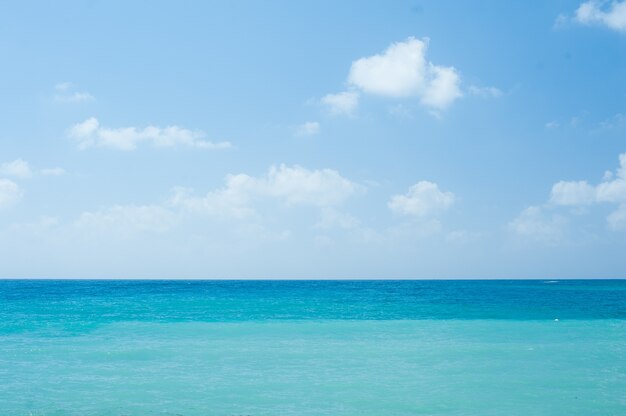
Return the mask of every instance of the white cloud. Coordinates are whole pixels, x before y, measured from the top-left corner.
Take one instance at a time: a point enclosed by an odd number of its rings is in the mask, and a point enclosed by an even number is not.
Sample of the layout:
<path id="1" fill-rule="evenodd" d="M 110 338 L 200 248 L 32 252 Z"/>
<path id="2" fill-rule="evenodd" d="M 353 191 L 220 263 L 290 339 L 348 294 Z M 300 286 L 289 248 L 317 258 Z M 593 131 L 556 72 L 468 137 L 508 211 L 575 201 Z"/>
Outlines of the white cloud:
<path id="1" fill-rule="evenodd" d="M 54 87 L 55 90 L 58 91 L 63 92 L 68 90 L 72 87 L 72 83 L 70 82 L 58 82 Z"/>
<path id="2" fill-rule="evenodd" d="M 141 206 L 131 205 L 118 205 L 93 212 L 83 212 L 73 225 L 79 229 L 90 230 L 99 230 L 120 232 L 125 234 L 133 232 L 154 232 L 159 233 L 167 231 L 176 224 L 177 220 L 176 214 L 160 206 L 154 205 L 145 205 Z"/>
<path id="3" fill-rule="evenodd" d="M 328 107 L 331 114 L 336 115 L 352 115 L 358 106 L 359 100 L 359 93 L 355 91 L 347 91 L 334 94 L 328 94 L 322 98 L 321 102 Z"/>
<path id="4" fill-rule="evenodd" d="M 596 188 L 598 202 L 606 202 L 621 203 L 626 202 L 626 153 L 624 153 L 619 156 L 620 166 L 614 175 L 607 175 L 605 171 L 604 180 Z"/>
<path id="5" fill-rule="evenodd" d="M 144 128 L 128 127 L 114 129 L 102 127 L 96 118 L 92 117 L 71 127 L 68 132 L 69 137 L 77 141 L 79 149 L 85 149 L 91 147 L 104 147 L 128 151 L 136 149 L 140 143 L 149 143 L 157 147 L 172 147 L 180 145 L 194 148 L 209 149 L 221 149 L 230 148 L 231 144 L 225 141 L 216 143 L 201 139 L 205 135 L 200 131 L 193 131 L 177 126 L 169 126 L 164 128 L 156 127 L 151 125 Z"/>
<path id="6" fill-rule="evenodd" d="M 56 168 L 47 168 L 41 169 L 40 173 L 45 176 L 58 176 L 66 174 L 64 169 L 59 167 L 54 167 Z"/>
<path id="7" fill-rule="evenodd" d="M 96 99 L 92 95 L 86 92 L 75 92 L 68 95 L 59 95 L 55 96 L 55 99 L 60 102 L 71 103 L 75 103 L 91 101 Z"/>
<path id="8" fill-rule="evenodd" d="M 612 230 L 626 230 L 626 203 L 622 203 L 617 210 L 611 213 L 607 218 L 607 222 L 609 226 Z"/>
<path id="9" fill-rule="evenodd" d="M 348 82 L 366 92 L 386 96 L 398 97 L 416 95 L 425 89 L 427 83 L 426 76 L 428 65 L 425 56 L 428 42 L 410 37 L 406 42 L 398 42 L 389 46 L 384 53 L 359 59 L 353 62 L 348 77 Z"/>
<path id="10" fill-rule="evenodd" d="M 595 205 L 604 203 L 613 204 L 618 204 L 617 209 L 607 217 L 607 223 L 610 229 L 617 230 L 626 229 L 626 181 L 626 153 L 619 155 L 620 165 L 615 173 L 608 171 L 604 173 L 602 181 L 598 185 L 593 185 L 585 181 L 560 181 L 554 184 L 552 188 L 548 205 L 544 206 L 542 210 L 553 209 L 560 207 L 582 207 Z M 533 208 L 526 216 L 527 222 L 531 220 L 536 220 L 534 223 L 530 222 L 531 225 L 536 224 L 540 208 L 534 207 L 530 207 Z M 553 224 L 549 222 L 548 224 L 551 228 Z"/>
<path id="11" fill-rule="evenodd" d="M 409 188 L 409 191 L 404 195 L 393 195 L 387 206 L 395 213 L 420 217 L 434 216 L 447 209 L 454 203 L 455 197 L 453 193 L 441 191 L 436 183 L 425 181 L 420 181 Z"/>
<path id="12" fill-rule="evenodd" d="M 562 216 L 554 215 L 550 216 L 546 214 L 542 208 L 537 206 L 530 206 L 522 211 L 520 215 L 509 224 L 509 229 L 521 236 L 529 237 L 549 243 L 558 241 L 562 237 L 564 228 L 566 224 L 566 220 Z"/>
<path id="13" fill-rule="evenodd" d="M 22 192 L 16 183 L 7 179 L 0 179 L 0 208 L 4 208 L 13 204 L 20 200 L 22 196 Z"/>
<path id="14" fill-rule="evenodd" d="M 284 199 L 288 205 L 296 205 L 301 204 L 318 206 L 322 207 L 339 205 L 348 198 L 362 191 L 363 187 L 341 176 L 337 171 L 329 169 L 309 170 L 296 165 L 292 167 L 281 165 L 277 167 L 271 167 L 266 178 L 255 180 L 257 191 L 263 194 Z"/>
<path id="15" fill-rule="evenodd" d="M 348 78 L 349 84 L 366 93 L 396 98 L 416 96 L 420 98 L 422 104 L 434 110 L 443 110 L 462 95 L 460 88 L 460 76 L 455 68 L 435 65 L 427 60 L 425 56 L 428 45 L 428 40 L 422 40 L 411 37 L 405 41 L 392 44 L 383 53 L 359 59 L 352 63 Z"/>
<path id="16" fill-rule="evenodd" d="M 589 185 L 586 181 L 572 182 L 561 181 L 553 186 L 551 202 L 560 205 L 567 205 L 576 206 L 589 205 L 593 203 L 622 203 L 626 202 L 626 153 L 619 155 L 620 165 L 615 174 L 610 174 L 604 173 L 603 181 L 595 186 Z"/>
<path id="17" fill-rule="evenodd" d="M 549 129 L 554 129 L 559 127 L 560 125 L 560 123 L 556 121 L 550 121 L 545 124 L 545 127 Z"/>
<path id="18" fill-rule="evenodd" d="M 595 189 L 585 181 L 561 181 L 555 184 L 554 184 L 551 191 L 550 202 L 557 205 L 575 206 L 588 205 L 594 202 L 595 198 Z"/>
<path id="19" fill-rule="evenodd" d="M 422 103 L 431 108 L 440 110 L 448 107 L 453 101 L 462 96 L 459 86 L 459 76 L 455 69 L 451 67 L 438 67 L 431 64 L 431 70 L 434 75 L 424 92 L 422 98 Z"/>
<path id="20" fill-rule="evenodd" d="M 171 201 L 172 205 L 195 211 L 199 211 L 218 217 L 244 218 L 254 216 L 256 212 L 251 201 L 261 198 L 270 198 L 280 200 L 287 206 L 306 205 L 326 209 L 339 206 L 347 199 L 364 191 L 363 187 L 341 176 L 337 171 L 329 169 L 309 170 L 296 165 L 291 167 L 282 165 L 271 167 L 266 175 L 259 177 L 255 177 L 244 174 L 228 175 L 224 187 L 209 193 L 202 197 L 194 196 L 190 190 L 177 188 Z"/>
<path id="21" fill-rule="evenodd" d="M 62 82 L 57 84 L 56 84 L 54 88 L 56 92 L 54 100 L 61 103 L 75 103 L 86 102 L 96 100 L 90 93 L 83 91 L 73 91 L 74 87 L 73 83 L 67 82 Z"/>
<path id="22" fill-rule="evenodd" d="M 318 134 L 320 131 L 320 123 L 318 122 L 305 122 L 297 127 L 296 130 L 295 135 L 298 136 L 310 136 Z"/>
<path id="23" fill-rule="evenodd" d="M 226 185 L 221 189 L 209 192 L 204 196 L 195 196 L 193 190 L 180 187 L 174 189 L 174 193 L 169 203 L 174 207 L 183 209 L 188 211 L 201 213 L 212 217 L 241 219 L 248 218 L 255 216 L 256 212 L 250 203 L 251 196 L 246 190 L 247 175 L 228 175 L 226 179 Z"/>
<path id="24" fill-rule="evenodd" d="M 626 117 L 624 114 L 618 113 L 607 119 L 599 122 L 599 128 L 606 130 L 623 127 L 626 123 Z"/>
<path id="25" fill-rule="evenodd" d="M 574 16 L 574 20 L 579 23 L 587 25 L 597 24 L 602 25 L 614 30 L 622 32 L 626 31 L 626 1 L 613 1 L 609 3 L 604 1 L 590 0 L 581 4 L 576 11 Z M 606 8 L 605 4 L 610 4 Z"/>
<path id="26" fill-rule="evenodd" d="M 25 161 L 20 158 L 13 161 L 0 164 L 0 174 L 22 178 L 27 178 L 32 176 L 32 171 L 29 164 Z"/>

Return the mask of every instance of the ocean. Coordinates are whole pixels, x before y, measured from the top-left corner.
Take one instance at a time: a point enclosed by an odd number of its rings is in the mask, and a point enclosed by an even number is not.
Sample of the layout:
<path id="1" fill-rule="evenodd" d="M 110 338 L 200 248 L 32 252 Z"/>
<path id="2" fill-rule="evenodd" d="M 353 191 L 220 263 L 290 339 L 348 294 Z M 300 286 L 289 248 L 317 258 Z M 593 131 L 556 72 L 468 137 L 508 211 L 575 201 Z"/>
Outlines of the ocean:
<path id="1" fill-rule="evenodd" d="M 438 281 L 119 281 L 0 280 L 0 415 L 15 416 L 233 416 L 330 415 L 334 416 L 431 415 L 551 415 L 626 415 L 626 280 Z"/>

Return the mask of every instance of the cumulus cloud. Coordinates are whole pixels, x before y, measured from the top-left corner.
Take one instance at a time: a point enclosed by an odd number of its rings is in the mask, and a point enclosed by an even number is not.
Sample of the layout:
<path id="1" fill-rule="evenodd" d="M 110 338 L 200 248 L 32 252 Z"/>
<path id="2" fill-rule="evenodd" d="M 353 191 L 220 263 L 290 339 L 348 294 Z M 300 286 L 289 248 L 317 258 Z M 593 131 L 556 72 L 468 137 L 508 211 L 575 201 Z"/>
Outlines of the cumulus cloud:
<path id="1" fill-rule="evenodd" d="M 589 205 L 595 201 L 595 189 L 585 181 L 561 181 L 555 184 L 554 184 L 551 191 L 550 202 L 557 205 L 576 206 Z"/>
<path id="2" fill-rule="evenodd" d="M 581 4 L 576 11 L 574 16 L 574 20 L 579 23 L 587 25 L 591 25 L 595 24 L 602 25 L 611 29 L 622 32 L 626 32 L 626 1 L 614 1 L 610 2 L 594 0 L 590 0 Z"/>
<path id="3" fill-rule="evenodd" d="M 423 91 L 427 84 L 426 75 L 428 64 L 425 58 L 425 54 L 427 47 L 427 42 L 410 37 L 406 42 L 398 42 L 391 45 L 383 53 L 358 59 L 352 63 L 347 81 L 365 92 L 379 95 L 399 97 L 415 95 Z"/>
<path id="4" fill-rule="evenodd" d="M 0 208 L 7 207 L 15 203 L 20 200 L 22 196 L 22 192 L 17 184 L 10 180 L 6 179 L 0 179 Z"/>
<path id="5" fill-rule="evenodd" d="M 426 217 L 435 216 L 449 208 L 455 201 L 454 193 L 441 191 L 436 183 L 425 181 L 420 181 L 410 187 L 407 193 L 403 195 L 394 195 L 388 203 L 388 206 L 394 213 L 418 217 Z"/>
<path id="6" fill-rule="evenodd" d="M 347 91 L 334 94 L 328 94 L 322 98 L 321 102 L 327 106 L 331 114 L 336 115 L 353 115 L 357 108 L 359 101 L 359 93 L 355 91 Z"/>
<path id="7" fill-rule="evenodd" d="M 27 178 L 32 176 L 32 171 L 29 164 L 25 161 L 20 158 L 13 161 L 0 164 L 0 174 L 22 178 Z"/>
<path id="8" fill-rule="evenodd" d="M 537 219 L 539 210 L 543 209 L 544 211 L 561 207 L 568 207 L 572 208 L 581 207 L 586 207 L 599 204 L 617 204 L 617 209 L 607 217 L 607 224 L 610 229 L 617 230 L 626 229 L 626 152 L 619 156 L 620 165 L 614 173 L 609 171 L 604 173 L 602 181 L 596 185 L 592 185 L 586 181 L 560 181 L 554 184 L 551 190 L 549 201 L 543 208 L 534 207 L 526 217 L 532 219 Z M 531 213 L 535 217 L 530 217 Z"/>
<path id="9" fill-rule="evenodd" d="M 626 203 L 626 153 L 619 155 L 620 165 L 614 174 L 609 175 L 605 172 L 603 180 L 597 185 L 593 186 L 584 181 L 561 181 L 553 186 L 550 201 L 555 204 L 560 205 L 581 206 L 596 203 Z"/>
<path id="10" fill-rule="evenodd" d="M 459 86 L 460 79 L 458 74 L 454 68 L 450 67 L 440 67 L 431 65 L 431 70 L 433 76 L 430 82 L 424 91 L 422 98 L 422 103 L 429 107 L 439 110 L 446 109 L 453 101 L 462 96 Z"/>
<path id="11" fill-rule="evenodd" d="M 224 149 L 232 147 L 230 143 L 226 141 L 216 143 L 202 139 L 205 135 L 200 131 L 193 131 L 177 126 L 170 126 L 162 128 L 151 125 L 143 128 L 130 127 L 116 128 L 110 128 L 102 127 L 96 118 L 92 117 L 74 125 L 68 131 L 68 136 L 76 141 L 80 150 L 92 147 L 105 147 L 113 149 L 126 151 L 135 150 L 141 143 L 148 143 L 156 147 L 168 147 L 183 146 L 204 149 Z"/>
<path id="12" fill-rule="evenodd" d="M 410 37 L 406 41 L 394 43 L 380 54 L 358 59 L 352 63 L 348 77 L 348 82 L 352 87 L 365 93 L 393 98 L 412 97 L 418 97 L 423 105 L 433 110 L 442 110 L 446 108 L 462 95 L 460 88 L 460 77 L 458 71 L 453 67 L 436 65 L 426 59 L 426 53 L 428 46 L 428 40 Z"/>
<path id="13" fill-rule="evenodd" d="M 248 179 L 246 175 L 228 175 L 225 180 L 226 184 L 223 188 L 209 192 L 203 196 L 197 196 L 192 189 L 182 187 L 178 187 L 173 190 L 173 195 L 170 200 L 170 203 L 173 207 L 192 212 L 196 212 L 213 217 L 222 218 L 243 219 L 252 217 L 257 213 L 251 205 L 251 195 L 246 191 Z"/>
<path id="14" fill-rule="evenodd" d="M 307 205 L 322 208 L 329 208 L 339 206 L 347 199 L 356 194 L 363 192 L 363 187 L 341 176 L 337 171 L 329 169 L 311 170 L 298 166 L 292 166 L 280 165 L 271 167 L 266 175 L 259 177 L 255 177 L 244 174 L 228 175 L 223 188 L 210 192 L 203 197 L 194 196 L 191 191 L 179 188 L 175 190 L 175 194 L 171 201 L 174 206 L 180 206 L 191 210 L 202 211 L 215 216 L 242 218 L 254 215 L 255 211 L 251 203 L 254 199 L 263 198 L 272 198 L 282 201 L 286 206 Z"/>
<path id="15" fill-rule="evenodd" d="M 543 241 L 549 243 L 553 243 L 561 239 L 566 223 L 565 218 L 556 214 L 551 215 L 547 214 L 543 208 L 538 206 L 530 206 L 523 210 L 519 216 L 509 223 L 509 229 L 519 235 Z"/>
<path id="16" fill-rule="evenodd" d="M 288 205 L 311 205 L 323 207 L 340 205 L 348 198 L 362 191 L 363 187 L 343 177 L 336 171 L 331 169 L 309 170 L 296 165 L 291 167 L 281 165 L 271 167 L 266 177 L 256 179 L 251 183 L 258 193 L 284 199 Z"/>
<path id="17" fill-rule="evenodd" d="M 298 136 L 310 136 L 318 134 L 320 131 L 320 123 L 318 122 L 305 122 L 297 127 L 296 130 L 295 135 Z"/>
<path id="18" fill-rule="evenodd" d="M 221 219 L 234 220 L 241 224 L 259 228 L 263 217 L 257 210 L 268 202 L 281 204 L 287 208 L 299 206 L 313 207 L 319 210 L 320 219 L 313 227 L 322 229 L 335 228 L 355 228 L 358 224 L 358 220 L 348 214 L 342 212 L 340 208 L 348 199 L 364 192 L 364 187 L 344 177 L 334 170 L 328 169 L 311 170 L 296 165 L 289 166 L 283 165 L 270 167 L 266 174 L 259 176 L 240 174 L 227 175 L 223 186 L 200 196 L 196 195 L 193 190 L 180 187 L 176 188 L 166 205 L 118 205 L 91 212 L 84 212 L 73 224 L 76 229 L 88 232 L 97 230 L 127 235 L 139 232 L 166 232 L 191 215 L 199 215 Z M 285 239 L 286 231 L 281 231 L 280 237 Z"/>
<path id="19" fill-rule="evenodd" d="M 607 218 L 607 222 L 609 226 L 612 230 L 621 231 L 626 230 L 626 203 L 622 203 L 617 210 L 613 211 Z"/>

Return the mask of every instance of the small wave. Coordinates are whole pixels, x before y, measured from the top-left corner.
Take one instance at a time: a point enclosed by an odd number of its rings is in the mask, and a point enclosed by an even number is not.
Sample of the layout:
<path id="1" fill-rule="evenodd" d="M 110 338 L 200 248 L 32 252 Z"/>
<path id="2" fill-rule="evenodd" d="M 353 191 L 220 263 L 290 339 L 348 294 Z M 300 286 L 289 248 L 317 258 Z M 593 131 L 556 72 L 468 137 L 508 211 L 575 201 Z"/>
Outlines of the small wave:
<path id="1" fill-rule="evenodd" d="M 559 283 L 559 281 L 557 280 L 547 280 L 542 282 L 542 283 L 548 284 Z"/>

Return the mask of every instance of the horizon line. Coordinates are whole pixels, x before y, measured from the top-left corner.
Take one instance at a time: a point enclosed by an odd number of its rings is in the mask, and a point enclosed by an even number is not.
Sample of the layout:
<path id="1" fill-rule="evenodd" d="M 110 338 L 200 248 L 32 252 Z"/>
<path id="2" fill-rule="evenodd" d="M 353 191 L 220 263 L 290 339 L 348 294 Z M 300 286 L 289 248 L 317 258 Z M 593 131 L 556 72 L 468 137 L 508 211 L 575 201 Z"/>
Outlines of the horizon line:
<path id="1" fill-rule="evenodd" d="M 557 278 L 553 277 L 539 278 L 521 278 L 517 277 L 487 278 L 482 277 L 444 278 L 322 278 L 216 278 L 122 278 L 116 277 L 108 278 L 98 277 L 96 278 L 84 277 L 0 277 L 0 281 L 235 281 L 239 282 L 244 281 L 343 281 L 555 281 L 576 281 L 587 280 L 602 281 L 611 280 L 613 281 L 626 280 L 626 277 L 573 277 Z"/>

